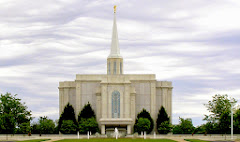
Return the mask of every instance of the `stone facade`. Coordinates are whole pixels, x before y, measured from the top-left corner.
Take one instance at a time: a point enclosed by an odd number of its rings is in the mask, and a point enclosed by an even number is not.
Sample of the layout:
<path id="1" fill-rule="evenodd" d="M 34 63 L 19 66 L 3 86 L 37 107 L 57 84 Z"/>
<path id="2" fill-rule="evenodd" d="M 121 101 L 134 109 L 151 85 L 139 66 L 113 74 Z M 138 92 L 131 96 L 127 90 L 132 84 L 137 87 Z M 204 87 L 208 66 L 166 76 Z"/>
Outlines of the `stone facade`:
<path id="1" fill-rule="evenodd" d="M 158 112 L 161 106 L 164 106 L 171 119 L 172 111 L 172 83 L 168 81 L 157 81 L 154 74 L 123 74 L 123 59 L 120 53 L 118 42 L 116 19 L 116 16 L 114 12 L 113 36 L 112 37 L 111 52 L 107 60 L 107 74 L 93 75 L 85 75 L 77 74 L 75 81 L 65 81 L 59 83 L 59 116 L 68 102 L 75 108 L 76 117 L 84 106 L 85 104 L 90 103 L 96 114 L 97 120 L 101 129 L 100 129 L 102 134 L 105 134 L 106 129 L 116 127 L 126 128 L 127 134 L 133 133 L 133 127 L 137 115 L 143 108 L 147 110 L 151 115 L 155 123 L 156 121 Z"/>

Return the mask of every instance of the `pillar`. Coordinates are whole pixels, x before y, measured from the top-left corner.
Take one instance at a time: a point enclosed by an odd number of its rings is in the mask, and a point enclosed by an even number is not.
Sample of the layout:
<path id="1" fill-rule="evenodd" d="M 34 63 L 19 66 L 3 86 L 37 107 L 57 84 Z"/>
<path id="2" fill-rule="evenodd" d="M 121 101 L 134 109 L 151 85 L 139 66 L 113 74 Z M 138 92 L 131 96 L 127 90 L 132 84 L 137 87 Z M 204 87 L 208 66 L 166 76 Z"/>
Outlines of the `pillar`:
<path id="1" fill-rule="evenodd" d="M 102 84 L 101 88 L 101 92 L 102 98 L 101 96 L 102 100 L 102 103 L 101 101 L 102 105 L 102 109 L 101 107 L 102 113 L 102 118 L 107 118 L 107 111 L 108 105 L 107 107 L 108 102 L 107 99 L 108 101 L 107 92 L 107 85 L 106 84 Z"/>
<path id="2" fill-rule="evenodd" d="M 60 117 L 63 111 L 64 107 L 63 104 L 65 103 L 63 102 L 64 100 L 63 96 L 64 98 L 64 89 L 63 88 L 59 88 L 59 107 L 60 105 L 59 110 L 59 117 Z"/>
<path id="3" fill-rule="evenodd" d="M 101 134 L 104 135 L 105 135 L 105 125 L 101 125 Z"/>
<path id="4" fill-rule="evenodd" d="M 156 110 L 156 82 L 154 81 L 155 82 L 151 82 L 151 111 L 150 109 L 152 117 L 155 123 L 156 118 L 156 114 L 155 116 Z"/>
<path id="5" fill-rule="evenodd" d="M 127 125 L 127 133 L 128 135 L 131 134 L 131 125 Z"/>
<path id="6" fill-rule="evenodd" d="M 130 104 L 131 104 L 130 101 L 131 101 L 130 96 L 130 85 L 128 84 L 125 85 L 125 89 L 124 94 L 125 92 L 124 97 L 124 110 L 125 108 L 124 112 L 125 116 L 124 114 L 124 118 L 130 118 L 130 109 L 131 111 Z"/>
<path id="7" fill-rule="evenodd" d="M 81 97 L 81 83 L 82 82 L 78 81 L 76 83 L 76 109 L 75 114 L 77 119 L 77 116 L 81 110 L 81 103 L 82 105 L 81 99 L 82 95 Z"/>

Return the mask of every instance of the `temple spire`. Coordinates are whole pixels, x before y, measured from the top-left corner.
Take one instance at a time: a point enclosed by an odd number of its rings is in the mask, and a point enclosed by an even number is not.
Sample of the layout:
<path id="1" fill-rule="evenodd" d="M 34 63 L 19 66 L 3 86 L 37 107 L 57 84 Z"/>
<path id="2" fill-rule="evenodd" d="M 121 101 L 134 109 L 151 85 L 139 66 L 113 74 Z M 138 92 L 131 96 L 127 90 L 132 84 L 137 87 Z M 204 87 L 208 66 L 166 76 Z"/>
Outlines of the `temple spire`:
<path id="1" fill-rule="evenodd" d="M 119 44 L 118 37 L 117 27 L 116 20 L 116 4 L 114 7 L 114 19 L 113 23 L 112 36 L 111 49 L 110 56 L 109 54 L 108 58 L 122 58 L 120 54 Z"/>

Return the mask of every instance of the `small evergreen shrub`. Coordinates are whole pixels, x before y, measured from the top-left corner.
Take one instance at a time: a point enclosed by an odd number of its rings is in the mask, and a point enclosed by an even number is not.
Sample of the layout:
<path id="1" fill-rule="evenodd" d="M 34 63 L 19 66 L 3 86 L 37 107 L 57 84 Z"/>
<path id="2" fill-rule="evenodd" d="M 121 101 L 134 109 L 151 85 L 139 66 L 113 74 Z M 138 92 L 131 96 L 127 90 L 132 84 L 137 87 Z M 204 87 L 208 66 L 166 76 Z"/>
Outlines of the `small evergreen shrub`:
<path id="1" fill-rule="evenodd" d="M 145 110 L 147 109 L 143 109 L 137 116 L 134 127 L 134 132 L 138 132 L 140 134 L 142 130 L 140 131 L 138 128 L 137 124 L 139 119 L 142 118 L 147 118 L 150 122 L 150 128 L 146 131 L 148 134 L 152 132 L 150 131 L 152 131 L 154 126 L 153 119 L 151 117 L 149 112 L 147 111 Z"/>

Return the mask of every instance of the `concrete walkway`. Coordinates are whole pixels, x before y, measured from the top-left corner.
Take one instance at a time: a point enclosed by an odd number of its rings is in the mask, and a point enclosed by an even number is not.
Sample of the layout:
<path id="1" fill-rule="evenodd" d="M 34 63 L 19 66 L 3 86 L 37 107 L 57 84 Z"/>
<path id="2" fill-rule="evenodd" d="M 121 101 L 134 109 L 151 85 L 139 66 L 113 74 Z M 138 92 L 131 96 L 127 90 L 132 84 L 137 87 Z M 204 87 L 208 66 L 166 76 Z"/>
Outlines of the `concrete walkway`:
<path id="1" fill-rule="evenodd" d="M 52 142 L 57 141 L 62 139 L 50 139 L 52 140 L 42 141 L 45 142 Z"/>

